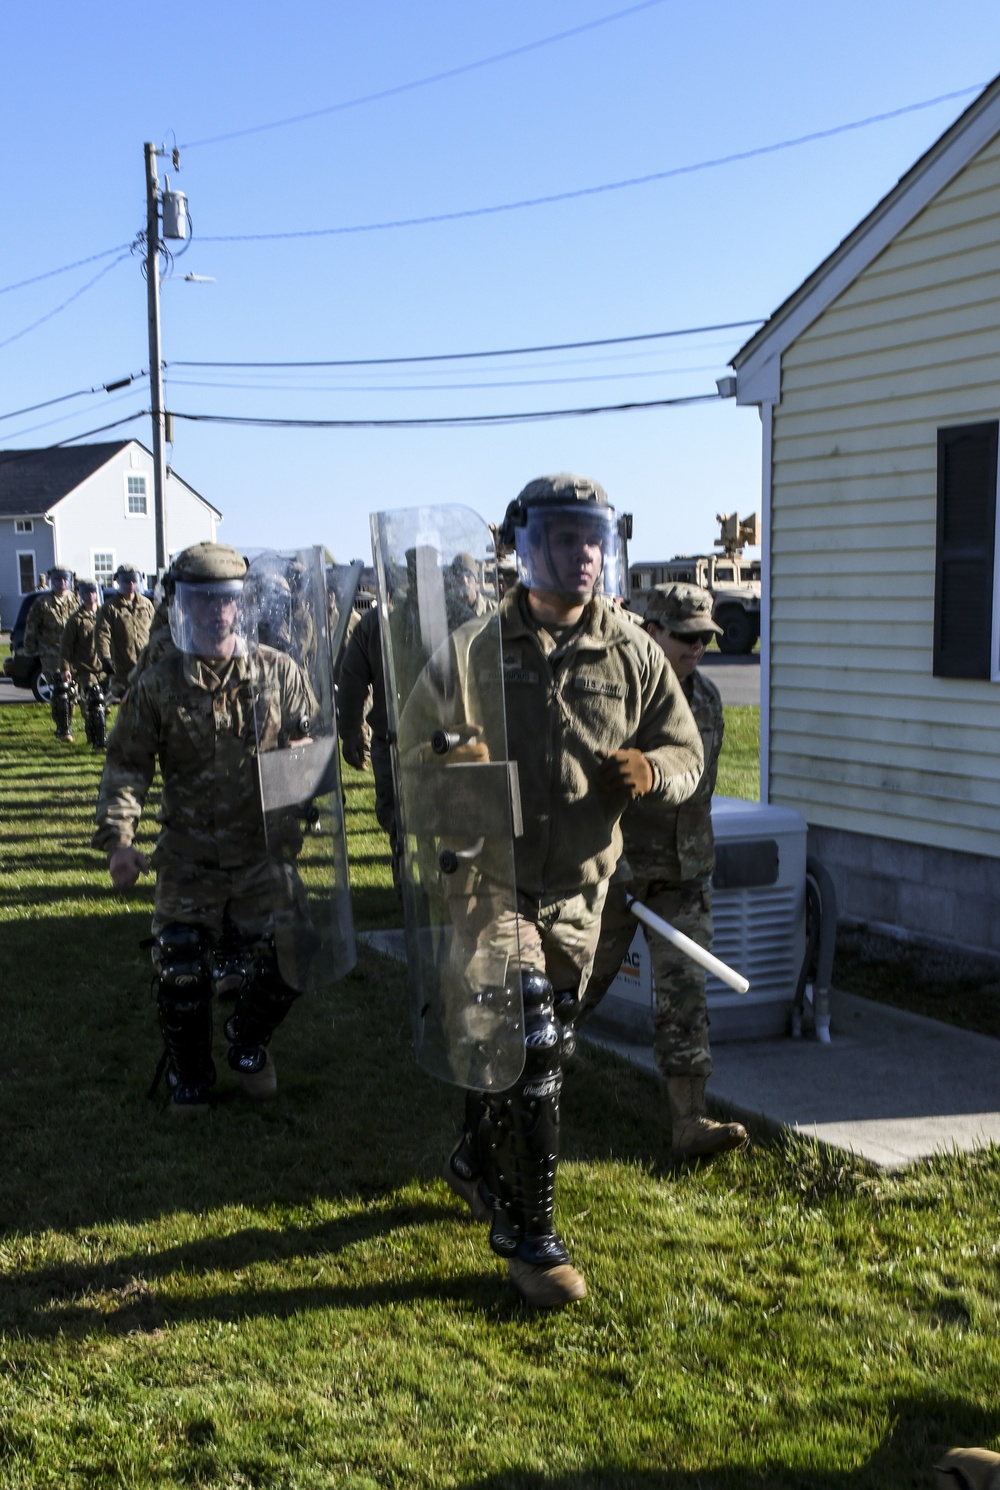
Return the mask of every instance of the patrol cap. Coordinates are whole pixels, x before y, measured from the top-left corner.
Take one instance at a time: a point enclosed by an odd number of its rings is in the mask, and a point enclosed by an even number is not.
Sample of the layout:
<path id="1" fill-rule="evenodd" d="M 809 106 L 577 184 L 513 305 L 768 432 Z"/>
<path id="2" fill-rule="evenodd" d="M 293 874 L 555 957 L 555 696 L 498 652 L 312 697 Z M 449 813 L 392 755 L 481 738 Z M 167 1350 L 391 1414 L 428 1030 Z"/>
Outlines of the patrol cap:
<path id="1" fill-rule="evenodd" d="M 724 630 L 712 619 L 713 599 L 708 592 L 697 586 L 685 583 L 655 586 L 647 603 L 644 618 L 646 622 L 652 621 L 678 635 L 691 635 L 709 631 L 721 634 Z"/>
<path id="2" fill-rule="evenodd" d="M 454 558 L 450 567 L 453 575 L 460 576 L 467 571 L 478 578 L 479 568 L 473 556 L 467 552 L 460 552 Z"/>
<path id="3" fill-rule="evenodd" d="M 214 582 L 242 580 L 247 572 L 247 561 L 231 546 L 211 542 L 200 542 L 182 551 L 173 559 L 166 577 L 174 583 L 193 584 L 209 584 Z"/>

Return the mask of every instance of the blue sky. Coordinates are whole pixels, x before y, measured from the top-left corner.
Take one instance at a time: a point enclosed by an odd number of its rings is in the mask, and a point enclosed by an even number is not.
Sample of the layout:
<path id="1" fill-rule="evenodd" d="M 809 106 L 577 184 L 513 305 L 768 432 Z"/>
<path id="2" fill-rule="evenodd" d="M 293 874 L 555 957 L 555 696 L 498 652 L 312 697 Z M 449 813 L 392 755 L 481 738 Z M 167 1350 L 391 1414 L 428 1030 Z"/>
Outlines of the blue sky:
<path id="1" fill-rule="evenodd" d="M 132 240 L 144 223 L 143 141 L 181 145 L 181 172 L 160 165 L 189 196 L 195 238 L 173 272 L 212 276 L 214 283 L 163 282 L 161 316 L 169 409 L 293 419 L 386 419 L 556 409 L 708 394 L 751 328 L 593 350 L 398 367 L 269 371 L 187 369 L 179 361 L 291 361 L 404 357 L 622 337 L 766 317 L 860 220 L 973 98 L 974 93 L 829 139 L 624 190 L 424 226 L 286 240 L 217 242 L 221 237 L 357 226 L 460 211 L 586 188 L 751 150 L 985 83 L 1000 70 L 1000 7 L 992 0 L 957 0 L 946 8 L 919 0 L 846 0 L 836 8 L 770 1 L 693 6 L 668 0 L 631 9 L 627 0 L 509 0 L 503 8 L 453 3 L 176 3 L 165 10 L 109 0 L 72 6 L 41 2 L 12 10 L 5 23 L 2 288 Z M 759 506 L 760 435 L 756 412 L 717 403 L 496 428 L 326 430 L 266 429 L 177 421 L 172 465 L 226 515 L 219 535 L 240 547 L 325 542 L 339 557 L 368 556 L 368 511 L 422 502 L 459 500 L 494 520 L 528 478 L 570 468 L 600 478 L 618 507 L 635 513 L 634 559 L 710 547 L 716 512 Z M 137 259 L 127 258 L 44 323 L 20 336 L 114 261 L 110 257 L 0 296 L 0 415 L 147 367 L 145 288 Z M 0 421 L 0 447 L 47 444 L 148 407 L 147 383 Z M 213 144 L 200 142 L 356 99 L 502 53 L 628 10 L 608 23 L 423 87 Z M 122 428 L 149 444 L 148 417 Z"/>

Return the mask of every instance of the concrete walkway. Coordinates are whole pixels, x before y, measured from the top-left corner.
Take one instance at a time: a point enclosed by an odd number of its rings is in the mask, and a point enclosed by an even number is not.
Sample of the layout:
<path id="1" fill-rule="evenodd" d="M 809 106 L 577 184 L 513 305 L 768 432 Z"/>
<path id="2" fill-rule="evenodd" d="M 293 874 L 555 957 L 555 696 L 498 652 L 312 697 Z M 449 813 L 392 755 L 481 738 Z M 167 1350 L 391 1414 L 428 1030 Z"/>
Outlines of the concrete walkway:
<path id="1" fill-rule="evenodd" d="M 1000 1142 L 1000 1041 L 836 990 L 831 997 L 831 1044 L 783 1039 L 723 1043 L 713 1046 L 715 1069 L 707 1090 L 714 1104 L 743 1119 L 789 1129 L 837 1149 L 849 1151 L 887 1169 L 896 1169 L 941 1152 L 968 1151 Z M 601 1032 L 596 1020 L 587 1027 L 587 1037 L 657 1076 L 649 1046 L 630 1044 Z M 406 960 L 402 931 L 367 933 L 360 938 L 385 955 Z"/>

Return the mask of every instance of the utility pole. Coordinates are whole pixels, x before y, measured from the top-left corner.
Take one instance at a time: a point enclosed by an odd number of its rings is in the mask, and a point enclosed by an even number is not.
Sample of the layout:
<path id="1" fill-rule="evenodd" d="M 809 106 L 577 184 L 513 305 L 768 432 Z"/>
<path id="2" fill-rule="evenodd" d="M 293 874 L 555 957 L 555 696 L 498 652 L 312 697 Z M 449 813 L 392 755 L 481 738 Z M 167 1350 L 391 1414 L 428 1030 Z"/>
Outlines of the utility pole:
<path id="1" fill-rule="evenodd" d="M 145 153 L 147 210 L 146 255 L 149 353 L 154 479 L 154 510 L 156 567 L 159 575 L 166 565 L 165 489 L 166 485 L 165 426 L 163 401 L 159 289 L 159 186 L 156 170 L 157 150 L 154 144 L 147 142 L 144 147 Z"/>

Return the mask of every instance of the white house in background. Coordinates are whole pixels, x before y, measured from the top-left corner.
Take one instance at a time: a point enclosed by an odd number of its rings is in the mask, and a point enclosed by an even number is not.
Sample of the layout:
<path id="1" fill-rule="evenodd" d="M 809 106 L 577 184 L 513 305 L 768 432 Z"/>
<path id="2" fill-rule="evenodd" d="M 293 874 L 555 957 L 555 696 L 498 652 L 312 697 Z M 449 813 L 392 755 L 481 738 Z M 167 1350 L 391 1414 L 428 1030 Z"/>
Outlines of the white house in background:
<path id="1" fill-rule="evenodd" d="M 800 809 L 810 825 L 810 848 L 833 874 L 844 916 L 1000 952 L 1000 536 L 997 458 L 1000 411 L 1000 82 L 998 77 L 734 357 L 738 403 L 759 405 L 763 428 L 762 799 Z"/>
<path id="2" fill-rule="evenodd" d="M 113 442 L 44 449 L 0 451 L 0 614 L 9 625 L 16 614 L 20 597 L 35 587 L 36 578 L 55 563 L 74 570 L 78 576 L 108 583 L 121 562 L 152 576 L 156 568 L 152 454 L 136 439 Z M 165 494 L 166 548 L 170 554 L 199 541 L 214 540 L 222 514 L 172 471 L 168 472 Z"/>

